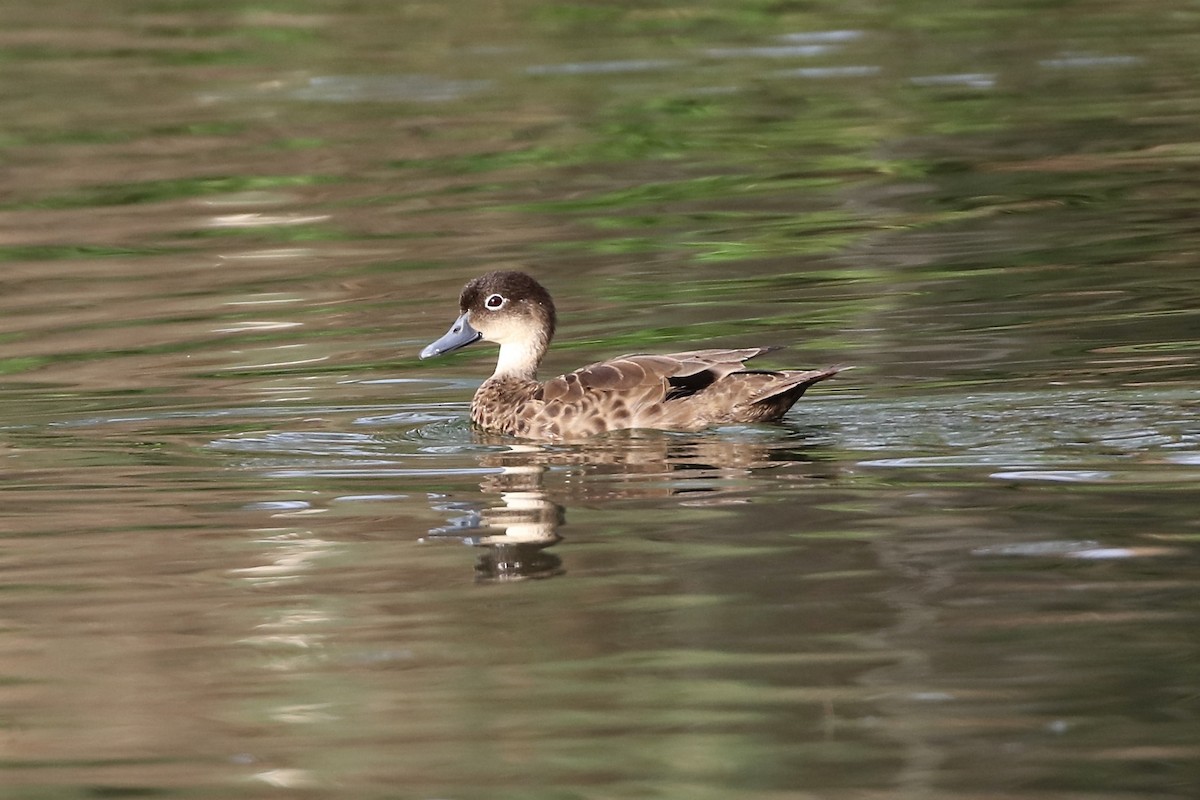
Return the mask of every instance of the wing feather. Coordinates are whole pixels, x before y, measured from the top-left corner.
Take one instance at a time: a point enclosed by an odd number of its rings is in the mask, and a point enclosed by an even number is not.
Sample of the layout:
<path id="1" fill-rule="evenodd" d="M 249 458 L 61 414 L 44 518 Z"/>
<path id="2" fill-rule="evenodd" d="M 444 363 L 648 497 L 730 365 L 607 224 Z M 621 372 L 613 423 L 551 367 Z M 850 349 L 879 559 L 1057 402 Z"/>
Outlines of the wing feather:
<path id="1" fill-rule="evenodd" d="M 706 349 L 659 355 L 643 354 L 628 354 L 588 365 L 545 382 L 536 398 L 546 403 L 572 404 L 612 392 L 620 392 L 628 396 L 638 396 L 640 404 L 660 403 L 692 396 L 732 374 L 745 371 L 744 362 L 776 348 L 755 347 L 739 349 Z M 766 396 L 776 393 L 768 389 Z M 778 391 L 787 391 L 782 385 Z"/>

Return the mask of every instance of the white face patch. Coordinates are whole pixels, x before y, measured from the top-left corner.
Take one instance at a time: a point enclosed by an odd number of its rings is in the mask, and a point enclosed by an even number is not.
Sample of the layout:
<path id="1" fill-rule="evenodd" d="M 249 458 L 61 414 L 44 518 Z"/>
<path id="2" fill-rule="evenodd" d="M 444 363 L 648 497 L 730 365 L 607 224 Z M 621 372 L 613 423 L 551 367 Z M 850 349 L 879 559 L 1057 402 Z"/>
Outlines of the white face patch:
<path id="1" fill-rule="evenodd" d="M 473 313 L 470 320 L 472 327 L 479 331 L 485 340 L 501 344 L 533 338 L 536 336 L 532 321 L 509 314 L 494 315 L 483 313 Z"/>

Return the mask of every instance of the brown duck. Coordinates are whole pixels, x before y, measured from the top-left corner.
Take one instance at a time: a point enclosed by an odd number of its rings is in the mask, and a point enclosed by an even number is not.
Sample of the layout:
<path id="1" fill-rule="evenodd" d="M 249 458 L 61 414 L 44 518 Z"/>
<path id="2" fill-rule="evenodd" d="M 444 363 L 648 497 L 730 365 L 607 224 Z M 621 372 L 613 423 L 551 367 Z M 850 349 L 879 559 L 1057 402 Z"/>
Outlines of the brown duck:
<path id="1" fill-rule="evenodd" d="M 839 367 L 808 371 L 747 369 L 742 363 L 774 348 L 708 349 L 661 355 L 631 354 L 596 363 L 541 383 L 535 376 L 556 328 L 556 313 L 550 294 L 531 276 L 517 271 L 492 271 L 466 284 L 459 298 L 460 315 L 446 334 L 420 352 L 422 360 L 450 352 L 482 339 L 501 345 L 495 373 L 480 386 L 473 399 L 470 418 L 487 431 L 541 440 L 576 439 L 611 430 L 641 428 L 694 431 L 716 424 L 765 422 L 780 419 L 810 386 L 839 372 Z"/>

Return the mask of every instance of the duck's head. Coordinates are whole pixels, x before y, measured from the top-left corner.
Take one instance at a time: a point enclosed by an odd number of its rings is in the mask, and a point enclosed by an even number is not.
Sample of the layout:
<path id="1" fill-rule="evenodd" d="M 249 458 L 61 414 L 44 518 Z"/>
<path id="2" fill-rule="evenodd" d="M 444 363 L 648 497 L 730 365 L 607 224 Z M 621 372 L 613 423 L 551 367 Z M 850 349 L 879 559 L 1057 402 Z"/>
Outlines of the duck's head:
<path id="1" fill-rule="evenodd" d="M 461 348 L 481 339 L 499 344 L 501 349 L 496 375 L 506 374 L 533 375 L 555 331 L 556 315 L 550 294 L 532 277 L 520 271 L 493 271 L 471 280 L 462 290 L 459 301 L 460 315 L 446 334 L 423 349 L 419 355 L 423 359 L 438 356 Z"/>

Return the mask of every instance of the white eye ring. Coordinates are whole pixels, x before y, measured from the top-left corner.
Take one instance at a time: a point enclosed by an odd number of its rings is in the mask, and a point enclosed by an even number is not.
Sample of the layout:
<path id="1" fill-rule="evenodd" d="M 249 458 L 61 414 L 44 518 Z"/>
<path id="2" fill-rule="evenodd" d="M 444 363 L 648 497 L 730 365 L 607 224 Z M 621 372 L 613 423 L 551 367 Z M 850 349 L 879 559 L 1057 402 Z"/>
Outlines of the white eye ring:
<path id="1" fill-rule="evenodd" d="M 507 301 L 501 294 L 492 294 L 487 297 L 484 304 L 489 310 L 497 310 L 503 307 Z"/>

